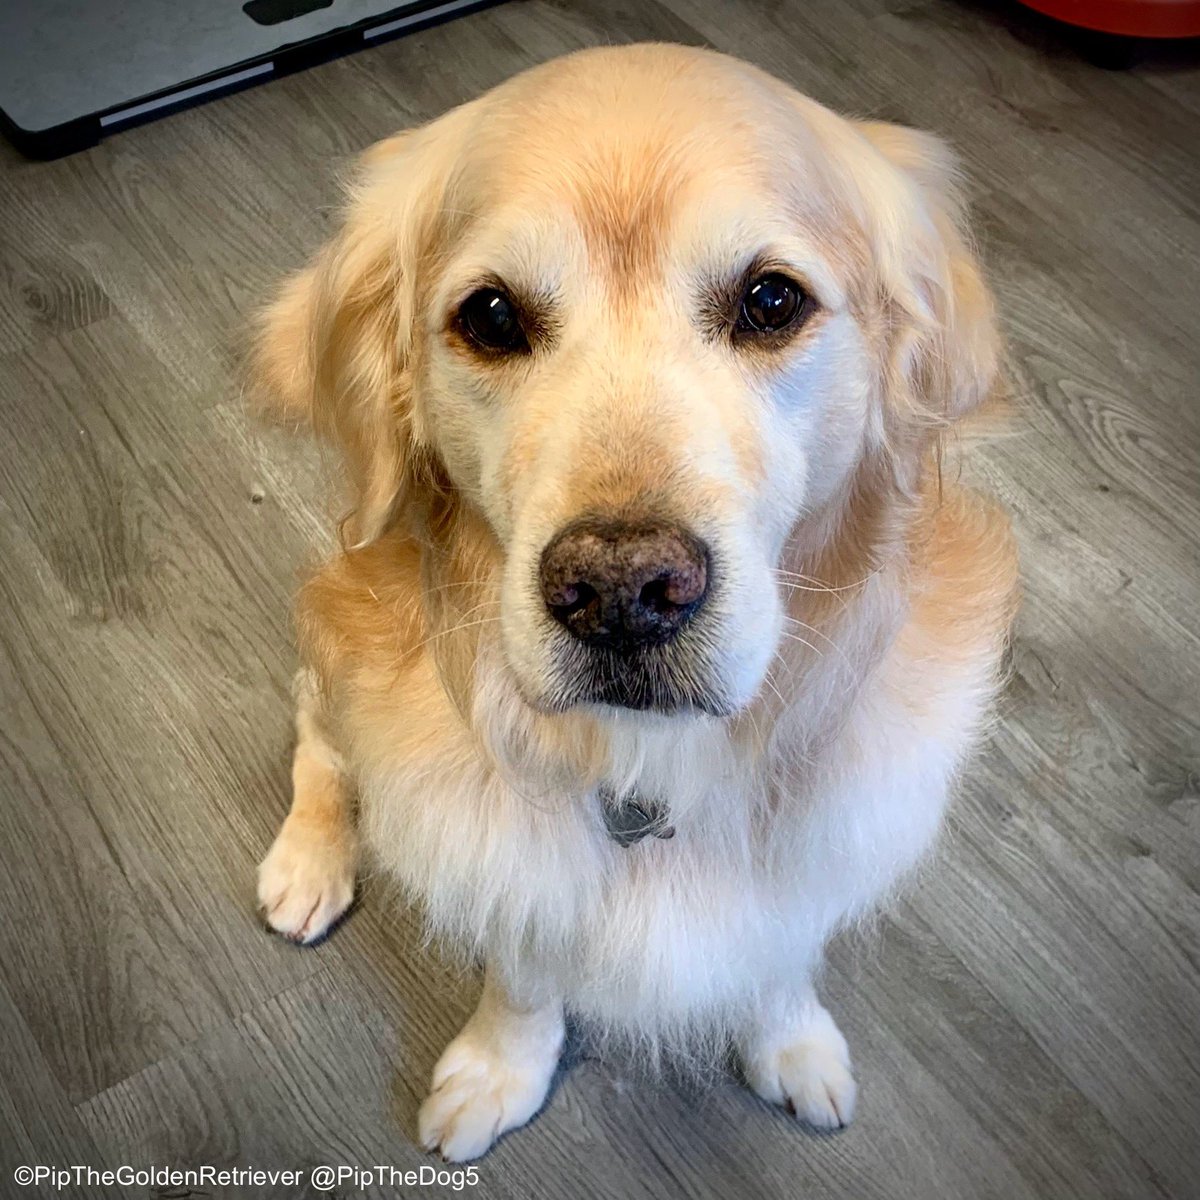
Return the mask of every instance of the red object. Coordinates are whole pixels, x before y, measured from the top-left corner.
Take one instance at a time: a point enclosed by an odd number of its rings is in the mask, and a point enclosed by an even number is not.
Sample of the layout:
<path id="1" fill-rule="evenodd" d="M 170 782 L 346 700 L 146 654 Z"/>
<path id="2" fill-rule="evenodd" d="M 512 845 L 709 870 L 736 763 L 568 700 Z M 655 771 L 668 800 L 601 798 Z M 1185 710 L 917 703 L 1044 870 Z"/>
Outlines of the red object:
<path id="1" fill-rule="evenodd" d="M 1063 22 L 1106 33 L 1149 38 L 1179 38 L 1200 36 L 1200 0 L 1020 0 L 1026 6 Z"/>

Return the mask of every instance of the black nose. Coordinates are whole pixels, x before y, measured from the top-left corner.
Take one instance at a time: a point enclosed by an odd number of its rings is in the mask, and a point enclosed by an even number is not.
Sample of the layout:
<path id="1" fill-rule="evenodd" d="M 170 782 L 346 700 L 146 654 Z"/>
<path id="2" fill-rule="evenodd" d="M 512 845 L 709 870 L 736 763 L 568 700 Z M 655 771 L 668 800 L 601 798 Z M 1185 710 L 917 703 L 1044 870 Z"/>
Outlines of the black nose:
<path id="1" fill-rule="evenodd" d="M 642 646 L 668 643 L 705 601 L 708 587 L 708 554 L 705 545 L 680 526 L 662 522 L 638 524 L 587 517 L 561 530 L 543 550 L 540 567 L 540 586 L 548 610 L 571 634 L 588 644 L 626 652 Z"/>

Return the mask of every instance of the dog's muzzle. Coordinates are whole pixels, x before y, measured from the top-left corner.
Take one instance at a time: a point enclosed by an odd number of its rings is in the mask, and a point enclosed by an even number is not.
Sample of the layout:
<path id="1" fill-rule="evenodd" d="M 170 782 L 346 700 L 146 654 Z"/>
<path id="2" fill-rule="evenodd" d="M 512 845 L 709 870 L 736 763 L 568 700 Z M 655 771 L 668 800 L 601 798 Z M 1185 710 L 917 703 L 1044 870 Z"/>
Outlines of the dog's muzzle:
<path id="1" fill-rule="evenodd" d="M 570 637 L 559 639 L 555 647 L 559 685 L 552 706 L 560 709 L 584 702 L 668 713 L 686 709 L 721 712 L 721 700 L 710 685 L 705 639 L 695 618 L 710 598 L 712 570 L 708 546 L 681 525 L 661 520 L 627 521 L 591 515 L 566 526 L 544 548 L 539 567 L 539 585 L 547 613 Z"/>

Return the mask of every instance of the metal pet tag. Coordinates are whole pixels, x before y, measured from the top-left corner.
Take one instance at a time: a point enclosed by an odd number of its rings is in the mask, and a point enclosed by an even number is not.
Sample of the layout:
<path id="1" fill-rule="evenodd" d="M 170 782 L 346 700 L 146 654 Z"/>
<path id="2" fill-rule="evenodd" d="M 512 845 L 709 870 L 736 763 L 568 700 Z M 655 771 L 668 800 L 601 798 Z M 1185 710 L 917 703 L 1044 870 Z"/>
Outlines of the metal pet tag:
<path id="1" fill-rule="evenodd" d="M 675 828 L 667 823 L 668 810 L 666 805 L 650 802 L 636 792 L 619 798 L 610 787 L 602 786 L 599 794 L 606 827 L 610 837 L 623 848 L 628 848 L 650 835 L 666 840 L 674 836 Z"/>

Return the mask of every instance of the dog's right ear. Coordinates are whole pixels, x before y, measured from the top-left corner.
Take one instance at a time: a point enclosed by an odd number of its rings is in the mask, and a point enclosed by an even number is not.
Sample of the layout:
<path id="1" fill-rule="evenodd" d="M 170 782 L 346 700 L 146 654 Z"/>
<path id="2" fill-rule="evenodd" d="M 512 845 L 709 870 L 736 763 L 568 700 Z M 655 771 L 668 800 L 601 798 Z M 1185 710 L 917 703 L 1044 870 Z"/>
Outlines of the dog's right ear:
<path id="1" fill-rule="evenodd" d="M 340 450 L 351 496 L 351 508 L 340 529 L 347 548 L 368 544 L 383 532 L 419 484 L 426 455 L 413 405 L 410 357 L 419 264 L 434 237 L 442 199 L 455 158 L 445 120 L 377 143 L 360 158 L 340 231 L 310 266 L 288 280 L 260 320 L 251 367 L 253 389 L 266 410 L 296 425 L 305 425 Z"/>

